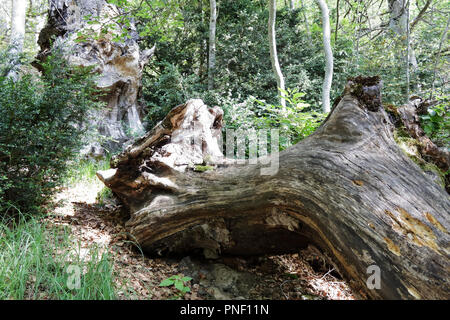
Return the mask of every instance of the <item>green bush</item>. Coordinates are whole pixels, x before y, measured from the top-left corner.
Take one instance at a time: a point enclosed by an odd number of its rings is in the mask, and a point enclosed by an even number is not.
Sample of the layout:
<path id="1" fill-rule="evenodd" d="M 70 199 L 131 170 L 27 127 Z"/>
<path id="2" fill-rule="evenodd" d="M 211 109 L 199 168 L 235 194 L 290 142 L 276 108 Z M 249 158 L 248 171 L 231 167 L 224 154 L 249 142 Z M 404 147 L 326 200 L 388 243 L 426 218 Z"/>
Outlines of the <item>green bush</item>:
<path id="1" fill-rule="evenodd" d="M 281 151 L 305 138 L 316 130 L 327 116 L 325 114 L 312 110 L 311 106 L 302 99 L 305 94 L 300 92 L 296 89 L 291 90 L 289 89 L 283 92 L 287 103 L 285 109 L 280 105 L 275 105 L 250 97 L 239 104 L 237 100 L 230 97 L 220 99 L 219 105 L 224 109 L 224 117 L 226 128 L 239 129 L 270 129 L 274 128 L 279 130 L 279 145 Z"/>
<path id="2" fill-rule="evenodd" d="M 56 51 L 53 55 L 48 57 L 43 65 L 44 71 L 40 77 L 34 77 L 30 75 L 24 75 L 16 82 L 6 77 L 0 77 L 0 213 L 5 211 L 12 204 L 24 212 L 36 212 L 41 204 L 48 198 L 59 184 L 67 168 L 67 161 L 78 152 L 82 142 L 82 136 L 86 130 L 85 122 L 88 117 L 89 111 L 97 105 L 92 98 L 97 92 L 90 69 L 70 66 L 60 52 Z"/>
<path id="3" fill-rule="evenodd" d="M 449 96 L 443 96 L 438 98 L 439 104 L 427 110 L 429 112 L 425 115 L 421 116 L 421 124 L 426 134 L 438 145 L 442 147 L 450 148 L 450 119 Z"/>

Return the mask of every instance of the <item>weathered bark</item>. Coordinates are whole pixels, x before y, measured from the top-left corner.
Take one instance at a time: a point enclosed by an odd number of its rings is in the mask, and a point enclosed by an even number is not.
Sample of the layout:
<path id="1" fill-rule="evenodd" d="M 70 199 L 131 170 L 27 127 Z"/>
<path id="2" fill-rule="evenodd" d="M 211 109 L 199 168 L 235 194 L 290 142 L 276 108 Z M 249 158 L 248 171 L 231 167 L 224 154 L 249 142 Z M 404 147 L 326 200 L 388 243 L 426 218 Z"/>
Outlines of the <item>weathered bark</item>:
<path id="1" fill-rule="evenodd" d="M 216 54 L 216 31 L 217 11 L 216 0 L 210 0 L 210 14 L 209 37 L 209 43 L 208 78 L 208 90 L 214 89 L 214 76 L 215 72 Z"/>
<path id="2" fill-rule="evenodd" d="M 94 72 L 99 74 L 97 85 L 105 94 L 102 98 L 108 106 L 94 115 L 95 122 L 91 125 L 98 127 L 98 131 L 105 141 L 100 144 L 95 138 L 86 142 L 86 147 L 83 153 L 91 154 L 95 156 L 104 152 L 103 147 L 114 150 L 120 147 L 133 136 L 143 134 L 144 129 L 141 120 L 144 111 L 138 100 L 141 85 L 142 69 L 154 52 L 154 48 L 141 51 L 137 42 L 138 36 L 135 26 L 131 23 L 128 29 L 131 38 L 120 42 L 111 41 L 114 36 L 111 30 L 106 34 L 101 33 L 101 25 L 107 22 L 111 23 L 113 17 L 117 16 L 119 9 L 103 0 L 84 0 L 75 2 L 68 0 L 51 0 L 49 4 L 48 23 L 41 32 L 38 41 L 41 49 L 37 60 L 43 61 L 55 46 L 62 46 L 66 51 L 67 58 L 72 64 L 82 66 L 95 66 Z M 91 28 L 100 38 L 96 40 L 92 39 L 85 42 L 77 42 L 78 32 L 85 32 Z M 89 15 L 99 18 L 101 24 L 88 25 L 84 18 Z M 35 66 L 40 69 L 40 63 L 36 61 Z M 120 31 L 125 26 L 117 26 Z"/>
<path id="3" fill-rule="evenodd" d="M 333 56 L 331 46 L 330 32 L 329 11 L 326 2 L 323 0 L 315 0 L 321 10 L 322 18 L 323 37 L 323 41 L 325 56 L 325 73 L 322 92 L 322 107 L 324 113 L 330 112 L 330 93 L 332 81 L 333 73 Z"/>
<path id="4" fill-rule="evenodd" d="M 270 57 L 273 71 L 276 78 L 277 84 L 277 90 L 281 90 L 281 94 L 280 103 L 284 108 L 286 105 L 286 101 L 283 97 L 284 95 L 283 91 L 285 90 L 285 84 L 284 79 L 279 62 L 278 58 L 276 40 L 276 30 L 275 26 L 276 22 L 276 11 L 277 9 L 275 0 L 269 0 L 269 10 L 268 33 L 269 37 Z"/>
<path id="5" fill-rule="evenodd" d="M 127 225 L 132 236 L 147 252 L 183 252 L 202 249 L 207 258 L 222 254 L 248 255 L 292 252 L 311 243 L 319 247 L 332 258 L 337 269 L 363 297 L 397 299 L 420 298 L 450 298 L 449 273 L 449 226 L 450 198 L 444 190 L 428 178 L 398 147 L 393 139 L 393 125 L 381 104 L 380 89 L 381 85 L 378 78 L 356 78 L 349 80 L 342 98 L 319 129 L 313 134 L 296 145 L 282 152 L 260 160 L 259 164 L 239 166 L 230 164 L 231 160 L 222 158 L 214 139 L 220 131 L 222 114 L 219 108 L 207 109 L 198 99 L 174 108 L 165 119 L 149 133 L 112 160 L 112 170 L 98 172 L 98 176 L 130 208 L 130 218 Z M 371 290 L 366 285 L 368 267 L 373 265 L 380 267 L 381 288 Z M 268 159 L 274 163 L 279 160 L 279 170 L 270 175 L 261 175 Z M 202 167 L 194 166 L 201 163 L 210 165 L 214 170 L 199 172 Z M 176 147 L 189 136 L 182 149 Z M 191 154 L 196 156 L 190 160 L 185 158 Z M 194 144 L 192 139 L 203 139 Z"/>
<path id="6" fill-rule="evenodd" d="M 20 61 L 19 56 L 23 50 L 25 35 L 25 22 L 27 2 L 26 0 L 12 0 L 11 21 L 11 27 L 10 48 L 9 53 L 11 57 L 11 63 L 10 69 L 7 76 L 11 78 L 16 81 L 18 77 L 18 70 L 20 66 Z"/>

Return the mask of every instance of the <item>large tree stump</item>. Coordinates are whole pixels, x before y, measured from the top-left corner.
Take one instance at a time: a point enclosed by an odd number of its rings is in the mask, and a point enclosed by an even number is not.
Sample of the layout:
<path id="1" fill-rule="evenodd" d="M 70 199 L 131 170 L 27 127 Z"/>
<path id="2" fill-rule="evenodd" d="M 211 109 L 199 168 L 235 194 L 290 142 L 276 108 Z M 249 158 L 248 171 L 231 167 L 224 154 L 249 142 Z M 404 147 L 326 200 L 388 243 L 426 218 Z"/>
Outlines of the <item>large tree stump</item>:
<path id="1" fill-rule="evenodd" d="M 449 225 L 450 199 L 445 190 L 433 182 L 397 147 L 392 134 L 393 126 L 381 104 L 379 78 L 358 78 L 349 80 L 342 98 L 319 129 L 303 141 L 280 153 L 271 154 L 266 160 L 279 161 L 279 170 L 273 175 L 261 175 L 262 170 L 268 164 L 246 165 L 233 165 L 231 160 L 222 158 L 215 138 L 220 132 L 222 113 L 219 108 L 208 109 L 197 99 L 173 109 L 163 122 L 112 161 L 112 169 L 98 173 L 99 178 L 130 208 L 130 218 L 127 225 L 132 236 L 148 252 L 183 252 L 202 249 L 207 257 L 219 254 L 233 254 L 246 255 L 291 252 L 312 243 L 319 247 L 331 257 L 339 271 L 361 295 L 371 298 L 405 299 L 412 298 L 449 298 Z M 369 276 L 368 267 L 373 265 L 380 267 L 381 285 L 380 289 L 369 289 L 366 283 Z M 186 136 L 192 141 L 200 138 L 203 143 L 186 143 Z M 199 170 L 209 164 L 214 170 Z"/>
<path id="2" fill-rule="evenodd" d="M 74 66 L 92 67 L 97 76 L 96 83 L 101 92 L 100 98 L 107 106 L 95 111 L 89 121 L 91 126 L 97 128 L 98 133 L 104 138 L 100 139 L 95 134 L 89 136 L 81 153 L 98 157 L 104 155 L 106 150 L 116 150 L 120 148 L 136 134 L 140 134 L 145 131 L 141 120 L 144 115 L 143 107 L 139 102 L 139 97 L 142 85 L 141 81 L 143 68 L 149 59 L 154 53 L 155 48 L 141 51 L 138 44 L 139 36 L 133 21 L 127 26 L 118 24 L 114 18 L 124 13 L 116 5 L 109 3 L 105 0 L 49 0 L 47 25 L 40 31 L 38 43 L 41 49 L 33 65 L 42 71 L 42 62 L 57 48 L 63 49 L 65 57 Z M 118 30 L 127 29 L 131 38 L 117 42 L 113 40 L 117 32 L 112 29 L 104 29 L 105 25 L 112 25 Z M 85 18 L 90 15 L 101 23 L 90 24 Z"/>

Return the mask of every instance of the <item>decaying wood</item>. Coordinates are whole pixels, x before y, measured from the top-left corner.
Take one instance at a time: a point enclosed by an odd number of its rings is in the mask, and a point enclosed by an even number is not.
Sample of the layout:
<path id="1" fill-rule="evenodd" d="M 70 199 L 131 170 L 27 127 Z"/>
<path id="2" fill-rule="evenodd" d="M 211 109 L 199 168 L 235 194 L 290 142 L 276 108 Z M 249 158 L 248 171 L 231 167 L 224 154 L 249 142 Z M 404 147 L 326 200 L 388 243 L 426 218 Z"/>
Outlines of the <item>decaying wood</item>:
<path id="1" fill-rule="evenodd" d="M 101 139 L 95 134 L 87 137 L 81 154 L 96 157 L 105 155 L 106 150 L 113 151 L 119 149 L 136 134 L 141 134 L 145 131 L 141 119 L 144 115 L 143 107 L 139 101 L 143 68 L 155 51 L 155 47 L 145 50 L 140 50 L 138 42 L 139 38 L 134 22 L 130 20 L 127 26 L 119 25 L 116 18 L 124 13 L 116 5 L 105 0 L 74 1 L 70 0 L 49 0 L 49 6 L 47 24 L 40 32 L 38 43 L 41 49 L 33 64 L 38 70 L 43 71 L 43 63 L 56 48 L 62 49 L 63 54 L 71 65 L 85 67 L 94 67 L 93 72 L 97 73 L 96 84 L 101 91 L 100 99 L 105 103 L 105 107 L 94 111 L 89 120 L 91 127 L 97 128 L 99 135 L 107 139 Z M 126 40 L 115 41 L 114 29 L 126 28 L 129 36 Z M 89 16 L 99 22 L 91 24 L 84 18 Z"/>
<path id="2" fill-rule="evenodd" d="M 134 239 L 148 252 L 183 252 L 202 251 L 208 258 L 223 254 L 247 255 L 292 252 L 311 243 L 319 247 L 333 259 L 335 266 L 361 296 L 390 299 L 431 298 L 446 299 L 450 298 L 449 275 L 449 226 L 450 198 L 444 189 L 429 179 L 398 147 L 393 138 L 393 126 L 381 103 L 379 78 L 358 78 L 349 80 L 342 98 L 323 124 L 315 133 L 291 148 L 265 159 L 275 163 L 279 159 L 279 169 L 274 175 L 262 175 L 261 171 L 268 163 L 241 165 L 230 164 L 231 160 L 222 157 L 215 139 L 219 134 L 223 116 L 219 108 L 208 109 L 197 99 L 172 110 L 163 122 L 112 161 L 112 170 L 98 172 L 99 177 L 130 208 L 130 218 L 127 225 Z M 380 289 L 371 289 L 366 285 L 368 267 L 374 265 L 380 268 L 381 285 Z M 186 139 L 203 139 L 204 143 L 184 143 L 183 150 L 177 148 L 178 143 Z M 214 170 L 195 170 L 210 165 Z"/>
<path id="3" fill-rule="evenodd" d="M 440 148 L 429 139 L 426 135 L 420 124 L 420 115 L 428 114 L 428 109 L 432 103 L 431 101 L 422 101 L 422 99 L 417 97 L 410 100 L 409 104 L 402 106 L 397 109 L 403 124 L 411 137 L 418 140 L 420 147 L 420 152 L 424 157 L 429 159 L 445 172 L 450 169 L 450 152 L 446 149 Z"/>

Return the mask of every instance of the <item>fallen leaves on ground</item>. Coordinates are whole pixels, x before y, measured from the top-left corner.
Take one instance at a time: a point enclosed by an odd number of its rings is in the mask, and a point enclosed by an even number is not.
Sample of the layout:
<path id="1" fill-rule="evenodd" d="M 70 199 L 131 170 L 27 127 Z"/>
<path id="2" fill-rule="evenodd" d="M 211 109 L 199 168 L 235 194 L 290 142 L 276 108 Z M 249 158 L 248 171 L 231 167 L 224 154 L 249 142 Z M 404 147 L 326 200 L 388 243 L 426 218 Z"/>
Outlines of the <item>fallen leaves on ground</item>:
<path id="1" fill-rule="evenodd" d="M 74 238 L 81 248 L 87 251 L 92 245 L 96 245 L 103 250 L 108 251 L 113 262 L 116 274 L 118 299 L 170 299 L 177 296 L 179 292 L 173 287 L 160 287 L 159 283 L 172 275 L 181 274 L 178 264 L 179 260 L 160 257 L 148 257 L 141 253 L 138 247 L 130 240 L 125 227 L 126 215 L 120 205 L 112 203 L 107 203 L 101 206 L 95 202 L 96 195 L 101 189 L 102 185 L 97 183 L 86 187 L 78 186 L 65 188 L 55 199 L 60 205 L 45 219 L 53 226 L 70 226 Z M 223 257 L 218 261 L 236 270 L 257 274 L 261 279 L 245 298 L 254 299 L 354 299 L 354 296 L 346 283 L 330 265 L 317 249 L 309 248 L 293 254 L 247 258 L 239 257 Z M 208 295 L 202 294 L 198 283 L 189 283 L 192 291 L 184 296 L 185 299 L 207 299 Z"/>

